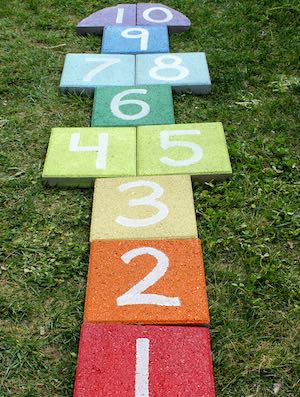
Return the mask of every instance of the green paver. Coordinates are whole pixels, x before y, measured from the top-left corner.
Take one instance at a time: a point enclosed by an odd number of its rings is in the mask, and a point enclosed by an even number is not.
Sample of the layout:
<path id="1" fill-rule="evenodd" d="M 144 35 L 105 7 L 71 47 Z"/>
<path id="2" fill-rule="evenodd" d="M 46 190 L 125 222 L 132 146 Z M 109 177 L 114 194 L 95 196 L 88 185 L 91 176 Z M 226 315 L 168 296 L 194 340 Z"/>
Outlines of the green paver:
<path id="1" fill-rule="evenodd" d="M 132 176 L 136 175 L 136 128 L 54 128 L 51 134 L 42 178 L 44 183 L 53 186 L 87 187 L 92 185 L 95 178 L 103 177 Z"/>
<path id="2" fill-rule="evenodd" d="M 187 174 L 200 177 L 202 179 L 222 179 L 232 174 L 232 172 L 222 123 L 216 122 L 215 123 L 185 124 L 150 126 L 139 127 L 137 130 L 137 171 L 138 175 L 158 175 Z"/>
<path id="3" fill-rule="evenodd" d="M 152 85 L 146 86 L 128 86 L 102 87 L 95 89 L 94 103 L 91 126 L 128 126 L 154 124 L 174 124 L 175 122 L 173 105 L 172 90 L 170 86 Z"/>

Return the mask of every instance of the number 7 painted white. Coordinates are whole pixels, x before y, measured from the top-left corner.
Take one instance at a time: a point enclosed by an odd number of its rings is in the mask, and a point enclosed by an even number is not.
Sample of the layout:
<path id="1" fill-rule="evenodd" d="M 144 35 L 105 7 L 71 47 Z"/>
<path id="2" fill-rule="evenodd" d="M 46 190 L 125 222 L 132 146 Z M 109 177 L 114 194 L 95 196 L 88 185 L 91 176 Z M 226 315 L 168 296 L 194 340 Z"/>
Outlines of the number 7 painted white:
<path id="1" fill-rule="evenodd" d="M 135 397 L 149 397 L 149 360 L 150 346 L 150 342 L 148 338 L 138 338 L 136 341 L 136 360 L 135 383 Z"/>
<path id="2" fill-rule="evenodd" d="M 94 77 L 107 68 L 121 61 L 120 58 L 97 58 L 93 57 L 91 58 L 85 57 L 85 62 L 98 64 L 96 67 L 91 70 L 83 77 L 83 81 L 86 82 L 91 82 Z"/>

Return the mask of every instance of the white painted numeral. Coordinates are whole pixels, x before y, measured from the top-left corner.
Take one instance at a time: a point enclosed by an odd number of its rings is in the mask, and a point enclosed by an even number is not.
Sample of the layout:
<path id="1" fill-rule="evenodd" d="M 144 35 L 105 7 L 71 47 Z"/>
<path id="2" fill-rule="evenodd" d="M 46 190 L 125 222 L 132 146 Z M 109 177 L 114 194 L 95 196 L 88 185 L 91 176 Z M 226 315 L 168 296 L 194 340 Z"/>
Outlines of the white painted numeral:
<path id="1" fill-rule="evenodd" d="M 182 66 L 182 60 L 179 56 L 173 55 L 163 55 L 156 58 L 155 61 L 156 66 L 152 67 L 149 71 L 149 75 L 154 79 L 164 81 L 174 81 L 181 80 L 185 78 L 189 75 L 189 71 L 186 67 Z M 173 69 L 179 72 L 176 76 L 170 76 L 160 75 L 159 72 L 161 70 L 171 70 Z M 168 63 L 168 60 L 173 61 Z"/>
<path id="2" fill-rule="evenodd" d="M 136 360 L 135 383 L 135 397 L 149 397 L 149 367 L 150 345 L 150 340 L 147 338 L 137 338 L 136 341 Z"/>
<path id="3" fill-rule="evenodd" d="M 124 16 L 124 8 L 118 8 L 117 16 L 116 20 L 116 24 L 122 24 Z"/>
<path id="4" fill-rule="evenodd" d="M 162 7 L 150 7 L 143 12 L 143 18 L 148 21 L 150 22 L 157 23 L 163 23 L 171 21 L 173 19 L 173 15 L 171 11 L 169 9 Z M 165 16 L 161 19 L 154 19 L 149 15 L 154 11 L 159 11 L 163 12 Z"/>
<path id="5" fill-rule="evenodd" d="M 170 141 L 170 137 L 175 136 L 180 136 L 185 135 L 183 136 L 194 135 L 199 135 L 202 133 L 198 130 L 185 130 L 167 131 L 168 130 L 160 132 L 160 145 L 162 149 L 166 150 L 173 147 L 183 147 L 191 149 L 193 153 L 190 158 L 182 160 L 175 160 L 168 157 L 161 157 L 159 161 L 167 165 L 177 167 L 186 166 L 197 163 L 202 159 L 203 155 L 203 151 L 201 147 L 197 144 L 193 142 L 184 141 L 180 140 L 174 141 Z"/>
<path id="6" fill-rule="evenodd" d="M 116 223 L 126 227 L 144 227 L 152 225 L 157 223 L 161 221 L 167 217 L 169 212 L 168 207 L 163 203 L 156 200 L 163 195 L 164 189 L 158 184 L 152 181 L 146 180 L 137 180 L 120 185 L 117 189 L 121 192 L 127 191 L 129 189 L 140 187 L 148 187 L 154 190 L 151 194 L 141 198 L 136 199 L 132 199 L 127 202 L 130 207 L 137 206 L 150 206 L 154 207 L 159 210 L 156 214 L 150 217 L 141 219 L 122 217 L 124 216 L 119 216 L 115 219 Z"/>
<path id="7" fill-rule="evenodd" d="M 96 63 L 97 65 L 96 67 L 91 70 L 83 77 L 83 81 L 87 82 L 91 82 L 93 78 L 97 75 L 102 71 L 115 64 L 120 62 L 121 60 L 118 58 L 101 58 L 103 59 L 95 58 L 87 58 L 89 57 L 85 58 L 85 62 L 92 63 Z"/>
<path id="8" fill-rule="evenodd" d="M 104 169 L 106 168 L 107 160 L 108 138 L 109 139 L 108 133 L 99 133 L 98 136 L 98 146 L 79 146 L 80 140 L 80 133 L 73 133 L 71 136 L 69 147 L 69 151 L 74 152 L 97 152 L 96 167 L 96 169 Z"/>
<path id="9" fill-rule="evenodd" d="M 134 27 L 132 28 L 128 28 L 123 31 L 122 31 L 121 35 L 125 38 L 132 39 L 140 39 L 140 50 L 143 51 L 147 51 L 148 47 L 149 37 L 149 32 L 147 29 L 138 27 Z"/>
<path id="10" fill-rule="evenodd" d="M 163 295 L 153 294 L 144 294 L 142 293 L 164 276 L 169 266 L 169 258 L 161 251 L 151 247 L 139 247 L 124 254 L 121 258 L 126 264 L 130 263 L 132 259 L 142 255 L 150 255 L 156 258 L 157 263 L 154 269 L 142 280 L 135 285 L 124 294 L 117 298 L 117 305 L 120 306 L 130 305 L 149 304 L 161 306 L 181 306 L 181 300 L 177 297 L 168 297 Z"/>
<path id="11" fill-rule="evenodd" d="M 150 112 L 150 106 L 144 101 L 134 99 L 130 99 L 124 100 L 123 97 L 132 94 L 138 94 L 145 95 L 148 91 L 145 89 L 130 89 L 121 92 L 114 97 L 111 102 L 110 107 L 111 111 L 114 115 L 116 117 L 123 120 L 137 120 L 146 117 Z M 124 114 L 120 109 L 121 106 L 127 105 L 131 105 L 131 104 L 139 106 L 142 109 L 138 113 L 131 115 Z"/>

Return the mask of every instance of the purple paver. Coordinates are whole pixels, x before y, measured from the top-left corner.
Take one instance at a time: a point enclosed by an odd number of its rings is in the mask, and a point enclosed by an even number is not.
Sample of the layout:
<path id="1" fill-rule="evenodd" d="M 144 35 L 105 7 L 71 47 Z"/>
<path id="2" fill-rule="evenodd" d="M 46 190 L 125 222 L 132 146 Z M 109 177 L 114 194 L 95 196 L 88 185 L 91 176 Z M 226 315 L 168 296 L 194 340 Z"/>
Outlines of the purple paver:
<path id="1" fill-rule="evenodd" d="M 120 26 L 125 25 L 136 26 L 136 18 L 137 6 L 134 4 L 119 4 L 119 5 L 112 7 L 105 8 L 94 13 L 85 18 L 78 23 L 77 28 L 77 34 L 101 34 L 104 26 L 110 26 L 115 25 Z"/>
<path id="2" fill-rule="evenodd" d="M 155 26 L 163 25 L 167 25 L 169 29 L 169 32 L 181 32 L 185 31 L 189 29 L 191 25 L 191 21 L 183 14 L 173 9 L 162 4 L 142 3 L 137 4 L 137 25 L 157 25 Z"/>

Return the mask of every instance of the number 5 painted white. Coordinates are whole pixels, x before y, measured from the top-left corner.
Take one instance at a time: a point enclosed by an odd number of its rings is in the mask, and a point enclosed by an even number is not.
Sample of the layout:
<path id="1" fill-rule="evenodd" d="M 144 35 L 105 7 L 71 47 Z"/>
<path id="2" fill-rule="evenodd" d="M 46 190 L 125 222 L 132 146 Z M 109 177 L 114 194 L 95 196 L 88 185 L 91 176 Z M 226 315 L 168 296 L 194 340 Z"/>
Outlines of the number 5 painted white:
<path id="1" fill-rule="evenodd" d="M 136 360 L 135 383 L 135 397 L 149 397 L 149 366 L 150 340 L 147 338 L 138 338 L 136 341 Z"/>
<path id="2" fill-rule="evenodd" d="M 203 155 L 203 151 L 201 147 L 197 144 L 193 142 L 179 140 L 175 141 L 170 141 L 169 138 L 173 136 L 195 135 L 199 135 L 202 133 L 198 130 L 184 130 L 168 131 L 169 130 L 160 132 L 160 145 L 162 149 L 166 150 L 172 147 L 185 147 L 191 149 L 193 153 L 190 158 L 182 160 L 175 160 L 168 157 L 161 157 L 159 161 L 167 165 L 177 167 L 186 166 L 194 164 L 198 162 L 202 159 Z"/>
<path id="3" fill-rule="evenodd" d="M 149 304 L 161 306 L 181 306 L 181 300 L 177 297 L 168 297 L 163 295 L 153 294 L 141 294 L 147 289 L 164 276 L 169 266 L 169 258 L 161 251 L 152 247 L 138 247 L 140 248 L 133 249 L 122 255 L 121 259 L 128 265 L 135 257 L 148 254 L 156 258 L 157 263 L 154 269 L 143 279 L 121 296 L 117 298 L 117 305 L 120 306 L 130 305 Z"/>
<path id="4" fill-rule="evenodd" d="M 137 180 L 120 185 L 117 189 L 121 192 L 127 191 L 129 189 L 140 187 L 149 187 L 154 190 L 152 194 L 136 199 L 132 199 L 127 202 L 130 207 L 137 206 L 150 206 L 154 207 L 159 210 L 156 214 L 150 217 L 141 219 L 124 217 L 125 216 L 118 216 L 115 220 L 115 222 L 123 226 L 128 227 L 144 227 L 152 225 L 157 223 L 161 221 L 167 217 L 169 212 L 168 208 L 165 204 L 161 202 L 156 200 L 162 196 L 165 190 L 158 184 L 152 181 L 146 180 Z"/>
<path id="5" fill-rule="evenodd" d="M 141 39 L 140 46 L 140 50 L 143 51 L 147 51 L 148 47 L 149 35 L 149 31 L 146 29 L 144 28 L 134 27 L 132 28 L 128 28 L 123 31 L 122 31 L 121 35 L 125 38 L 132 39 Z M 135 33 L 134 35 L 134 32 L 137 32 L 137 34 Z"/>

